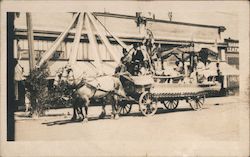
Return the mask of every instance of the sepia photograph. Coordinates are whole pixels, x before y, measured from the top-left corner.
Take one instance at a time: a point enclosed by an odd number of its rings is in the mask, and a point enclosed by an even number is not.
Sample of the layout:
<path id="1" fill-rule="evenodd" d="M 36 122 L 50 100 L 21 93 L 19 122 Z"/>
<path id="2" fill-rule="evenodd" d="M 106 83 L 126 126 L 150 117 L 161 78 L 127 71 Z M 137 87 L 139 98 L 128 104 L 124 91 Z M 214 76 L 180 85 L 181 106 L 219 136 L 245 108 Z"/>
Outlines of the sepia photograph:
<path id="1" fill-rule="evenodd" d="M 22 1 L 15 3 L 11 1 L 1 1 L 1 86 L 1 135 L 0 156 L 159 156 L 249 156 L 249 22 L 249 2 L 245 1 L 191 1 L 75 1 Z"/>

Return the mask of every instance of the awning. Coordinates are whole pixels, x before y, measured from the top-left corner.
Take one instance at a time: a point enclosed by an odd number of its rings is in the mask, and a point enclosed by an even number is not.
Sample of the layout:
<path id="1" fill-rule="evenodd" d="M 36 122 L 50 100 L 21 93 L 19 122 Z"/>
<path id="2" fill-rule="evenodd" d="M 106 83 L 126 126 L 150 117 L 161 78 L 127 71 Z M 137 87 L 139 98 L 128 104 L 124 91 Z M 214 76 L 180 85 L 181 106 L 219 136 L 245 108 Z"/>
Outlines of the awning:
<path id="1" fill-rule="evenodd" d="M 223 76 L 224 75 L 238 75 L 240 74 L 238 69 L 235 68 L 225 62 L 220 62 L 219 64 L 219 68 Z M 216 62 L 211 62 L 213 63 L 210 63 L 208 67 L 211 74 L 214 75 L 214 74 L 217 75 L 217 71 Z"/>
<path id="2" fill-rule="evenodd" d="M 216 57 L 218 56 L 218 53 L 211 49 L 207 48 L 202 48 L 201 51 L 206 51 L 208 54 L 209 55 Z"/>
<path id="3" fill-rule="evenodd" d="M 173 55 L 178 59 L 180 59 L 182 54 L 185 54 L 185 52 L 178 48 L 172 48 L 166 51 L 161 52 L 159 53 L 160 55 L 159 56 L 164 59 L 166 59 L 172 55 Z"/>

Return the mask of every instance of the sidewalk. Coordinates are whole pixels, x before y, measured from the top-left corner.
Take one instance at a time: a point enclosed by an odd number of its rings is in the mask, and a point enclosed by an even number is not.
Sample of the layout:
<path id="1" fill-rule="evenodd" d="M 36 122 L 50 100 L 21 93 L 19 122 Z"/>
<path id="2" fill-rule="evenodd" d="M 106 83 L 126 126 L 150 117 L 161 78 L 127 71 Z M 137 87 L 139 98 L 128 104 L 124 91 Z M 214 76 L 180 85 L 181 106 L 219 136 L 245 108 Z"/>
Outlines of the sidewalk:
<path id="1" fill-rule="evenodd" d="M 225 97 L 214 97 L 206 98 L 206 102 L 209 104 L 222 104 L 233 103 L 238 102 L 240 101 L 240 97 L 238 96 L 227 96 Z"/>

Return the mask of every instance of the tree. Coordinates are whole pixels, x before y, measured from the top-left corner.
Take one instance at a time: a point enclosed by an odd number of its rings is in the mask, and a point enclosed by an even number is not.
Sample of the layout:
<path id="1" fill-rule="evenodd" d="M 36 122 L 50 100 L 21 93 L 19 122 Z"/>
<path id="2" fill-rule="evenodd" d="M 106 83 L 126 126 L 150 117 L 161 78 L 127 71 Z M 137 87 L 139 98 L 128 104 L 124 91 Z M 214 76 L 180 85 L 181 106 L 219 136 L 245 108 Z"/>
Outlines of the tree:
<path id="1" fill-rule="evenodd" d="M 49 106 L 48 100 L 49 96 L 48 91 L 47 85 L 48 87 L 48 82 L 47 77 L 49 76 L 49 72 L 47 66 L 47 64 L 45 64 L 39 68 L 36 68 L 31 71 L 29 76 L 27 76 L 26 81 L 26 86 L 27 90 L 30 94 L 30 101 L 34 101 L 30 103 L 32 104 L 31 114 L 34 116 L 39 116 L 44 115 L 45 111 Z"/>

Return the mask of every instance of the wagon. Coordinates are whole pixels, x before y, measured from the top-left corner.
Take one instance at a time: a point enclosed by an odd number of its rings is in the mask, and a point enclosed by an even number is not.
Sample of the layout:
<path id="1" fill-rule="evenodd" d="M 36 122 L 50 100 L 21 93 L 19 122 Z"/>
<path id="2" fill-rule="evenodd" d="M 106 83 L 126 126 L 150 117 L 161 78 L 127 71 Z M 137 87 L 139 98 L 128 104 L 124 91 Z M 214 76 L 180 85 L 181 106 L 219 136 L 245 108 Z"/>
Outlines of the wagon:
<path id="1" fill-rule="evenodd" d="M 126 94 L 125 98 L 120 99 L 119 104 L 119 111 L 121 115 L 125 115 L 130 113 L 133 104 L 139 104 L 139 108 L 142 114 L 146 116 L 151 116 L 156 113 L 158 104 L 162 102 L 167 109 L 172 110 L 176 109 L 178 105 L 180 100 L 186 100 L 186 102 L 190 104 L 190 107 L 194 110 L 201 110 L 203 105 L 205 101 L 205 97 L 210 93 L 219 91 L 221 87 L 219 83 L 215 81 L 206 82 L 204 83 L 186 84 L 178 82 L 179 83 L 169 83 L 169 81 L 154 81 L 160 78 L 151 75 L 137 76 L 121 75 L 120 79 Z M 162 79 L 166 80 L 171 77 Z"/>

